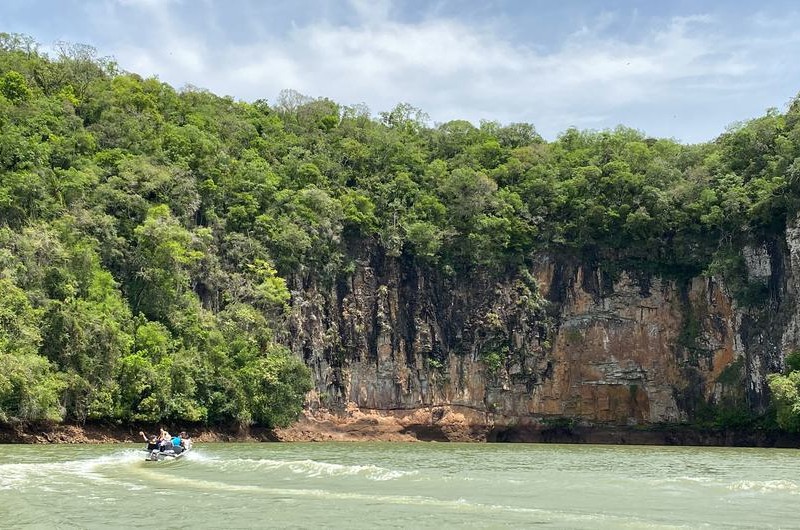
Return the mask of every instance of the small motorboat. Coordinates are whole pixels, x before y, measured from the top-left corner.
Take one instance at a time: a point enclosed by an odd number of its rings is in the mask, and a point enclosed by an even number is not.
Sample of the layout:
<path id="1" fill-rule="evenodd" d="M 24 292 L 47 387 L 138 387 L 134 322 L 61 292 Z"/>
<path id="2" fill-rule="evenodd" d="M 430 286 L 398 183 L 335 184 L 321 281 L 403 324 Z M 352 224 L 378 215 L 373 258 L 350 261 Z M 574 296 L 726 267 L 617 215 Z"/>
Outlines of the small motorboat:
<path id="1" fill-rule="evenodd" d="M 184 449 L 180 452 L 176 452 L 171 449 L 163 451 L 158 449 L 154 449 L 149 451 L 145 449 L 147 453 L 146 461 L 156 461 L 173 460 L 177 460 L 185 456 L 191 449 Z"/>
<path id="2" fill-rule="evenodd" d="M 192 440 L 186 436 L 186 432 L 181 432 L 181 436 L 171 437 L 168 432 L 162 429 L 159 436 L 153 435 L 148 437 L 143 431 L 139 431 L 139 435 L 147 442 L 147 447 L 144 449 L 147 454 L 146 461 L 153 461 L 176 460 L 186 455 L 192 448 Z"/>

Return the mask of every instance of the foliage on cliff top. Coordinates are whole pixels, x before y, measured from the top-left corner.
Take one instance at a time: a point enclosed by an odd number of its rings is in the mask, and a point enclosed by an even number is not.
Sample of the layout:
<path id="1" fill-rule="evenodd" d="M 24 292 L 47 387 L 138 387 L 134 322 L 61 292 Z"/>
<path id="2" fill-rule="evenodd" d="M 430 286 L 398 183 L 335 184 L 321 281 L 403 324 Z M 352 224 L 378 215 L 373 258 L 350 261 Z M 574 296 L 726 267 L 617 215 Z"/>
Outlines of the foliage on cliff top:
<path id="1" fill-rule="evenodd" d="M 62 46 L 56 57 L 48 57 L 24 36 L 0 34 L 0 354 L 7 369 L 0 374 L 0 420 L 48 418 L 142 420 L 232 421 L 280 424 L 290 421 L 310 383 L 307 370 L 278 343 L 290 294 L 285 280 L 312 276 L 329 283 L 353 267 L 348 248 L 372 246 L 457 276 L 477 267 L 503 275 L 525 265 L 535 252 L 572 253 L 577 259 L 680 276 L 698 274 L 744 241 L 780 232 L 797 207 L 800 178 L 800 102 L 730 129 L 712 143 L 688 146 L 621 127 L 606 132 L 567 130 L 554 142 L 545 142 L 531 125 L 457 121 L 431 126 L 421 112 L 404 103 L 374 119 L 366 109 L 284 91 L 275 103 L 234 101 L 191 86 L 178 91 L 162 82 L 122 71 L 86 46 Z"/>

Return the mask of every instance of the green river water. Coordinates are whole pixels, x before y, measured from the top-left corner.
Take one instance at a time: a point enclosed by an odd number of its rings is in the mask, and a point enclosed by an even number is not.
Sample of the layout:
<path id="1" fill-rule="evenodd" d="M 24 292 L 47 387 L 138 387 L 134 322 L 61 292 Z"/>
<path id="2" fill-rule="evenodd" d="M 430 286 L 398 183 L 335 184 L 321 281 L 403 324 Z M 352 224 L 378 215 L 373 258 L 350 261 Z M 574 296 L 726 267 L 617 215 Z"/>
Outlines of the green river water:
<path id="1" fill-rule="evenodd" d="M 285 528 L 450 528 L 454 527 L 629 528 L 800 528 L 800 452 L 794 450 L 721 448 L 508 444 L 374 443 L 265 443 L 257 444 L 200 444 L 184 459 L 171 462 L 144 462 L 144 452 L 132 445 L 77 446 L 0 446 L 0 528 Z"/>

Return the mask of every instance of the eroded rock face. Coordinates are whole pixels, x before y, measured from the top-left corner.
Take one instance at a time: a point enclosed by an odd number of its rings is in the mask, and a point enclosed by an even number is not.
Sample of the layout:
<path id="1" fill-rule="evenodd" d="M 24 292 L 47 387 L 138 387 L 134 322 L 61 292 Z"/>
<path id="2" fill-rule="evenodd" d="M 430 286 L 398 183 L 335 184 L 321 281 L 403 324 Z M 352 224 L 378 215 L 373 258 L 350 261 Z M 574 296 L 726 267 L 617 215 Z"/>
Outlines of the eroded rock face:
<path id="1" fill-rule="evenodd" d="M 749 274 L 766 286 L 768 299 L 756 307 L 741 308 L 718 279 L 701 277 L 680 281 L 622 273 L 614 279 L 591 267 L 556 258 L 541 257 L 534 268 L 500 280 L 478 275 L 461 282 L 401 258 L 390 258 L 365 248 L 351 277 L 327 288 L 309 279 L 294 281 L 292 320 L 286 340 L 313 370 L 316 387 L 309 398 L 308 417 L 353 416 L 355 411 L 412 415 L 438 425 L 456 418 L 473 430 L 519 425 L 535 425 L 560 417 L 590 424 L 634 425 L 691 420 L 704 408 L 731 402 L 758 410 L 766 404 L 765 376 L 782 368 L 783 354 L 798 345 L 800 319 L 795 310 L 795 295 L 800 289 L 799 229 L 791 225 L 786 241 L 747 250 L 745 259 Z"/>

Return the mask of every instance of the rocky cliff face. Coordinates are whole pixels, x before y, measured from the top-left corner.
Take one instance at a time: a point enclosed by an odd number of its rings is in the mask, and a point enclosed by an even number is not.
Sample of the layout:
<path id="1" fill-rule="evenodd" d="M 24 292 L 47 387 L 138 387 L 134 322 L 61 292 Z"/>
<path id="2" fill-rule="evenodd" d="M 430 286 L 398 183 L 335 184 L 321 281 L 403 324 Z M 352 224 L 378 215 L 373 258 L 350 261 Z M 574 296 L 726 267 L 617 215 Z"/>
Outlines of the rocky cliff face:
<path id="1" fill-rule="evenodd" d="M 308 409 L 310 418 L 343 418 L 368 411 L 380 417 L 414 417 L 413 423 L 456 423 L 478 430 L 567 420 L 587 424 L 630 425 L 690 421 L 705 413 L 725 407 L 759 411 L 766 405 L 765 375 L 782 369 L 783 355 L 800 344 L 800 320 L 795 301 L 800 288 L 800 230 L 795 223 L 787 232 L 786 239 L 742 249 L 749 285 L 758 287 L 759 301 L 747 305 L 733 298 L 721 280 L 701 277 L 680 281 L 626 272 L 613 277 L 587 265 L 556 257 L 542 257 L 533 268 L 501 279 L 478 275 L 459 281 L 401 258 L 389 258 L 371 248 L 362 250 L 354 273 L 337 285 L 325 287 L 308 278 L 294 280 L 293 312 L 287 341 L 313 370 L 316 384 Z"/>

